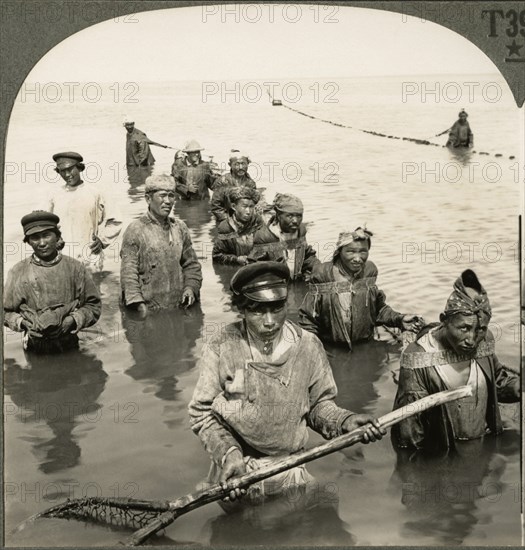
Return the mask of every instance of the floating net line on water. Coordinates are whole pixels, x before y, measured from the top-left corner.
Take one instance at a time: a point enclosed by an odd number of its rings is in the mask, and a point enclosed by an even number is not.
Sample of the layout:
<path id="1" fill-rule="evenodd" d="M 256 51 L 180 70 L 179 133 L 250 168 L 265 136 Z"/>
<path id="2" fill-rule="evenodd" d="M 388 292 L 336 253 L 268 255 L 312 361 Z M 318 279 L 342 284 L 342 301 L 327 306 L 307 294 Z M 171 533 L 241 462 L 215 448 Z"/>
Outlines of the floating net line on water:
<path id="1" fill-rule="evenodd" d="M 390 135 L 370 130 L 358 128 L 345 124 L 340 123 L 327 119 L 323 119 L 292 107 L 281 102 L 278 105 L 303 116 L 338 127 L 350 129 L 383 138 L 407 141 L 421 145 L 424 145 L 438 147 L 445 147 L 447 146 L 438 143 L 432 142 L 427 139 L 423 139 Z M 469 153 L 489 156 L 491 153 L 473 150 Z M 432 137 L 438 137 L 448 132 L 450 130 L 448 129 Z M 497 153 L 492 156 L 497 158 L 505 156 L 501 153 Z M 515 155 L 509 155 L 509 160 L 515 159 Z M 273 100 L 270 95 L 270 99 Z"/>

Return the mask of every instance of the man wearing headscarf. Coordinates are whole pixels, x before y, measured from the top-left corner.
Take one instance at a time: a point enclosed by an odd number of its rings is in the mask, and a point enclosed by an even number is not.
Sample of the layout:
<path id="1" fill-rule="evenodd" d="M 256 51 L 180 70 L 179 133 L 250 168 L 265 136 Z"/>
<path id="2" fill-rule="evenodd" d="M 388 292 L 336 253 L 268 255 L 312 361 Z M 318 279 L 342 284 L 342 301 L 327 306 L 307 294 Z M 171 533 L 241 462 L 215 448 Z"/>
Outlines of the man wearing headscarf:
<path id="1" fill-rule="evenodd" d="M 455 148 L 460 147 L 473 147 L 474 143 L 473 136 L 470 126 L 467 120 L 468 115 L 463 108 L 458 115 L 458 120 L 453 125 L 449 132 L 449 137 L 446 146 Z"/>
<path id="2" fill-rule="evenodd" d="M 231 188 L 238 187 L 246 187 L 256 190 L 256 184 L 248 173 L 248 168 L 250 161 L 249 154 L 235 149 L 231 151 L 229 158 L 230 173 L 223 175 L 215 181 L 213 195 L 211 201 L 211 211 L 215 218 L 218 224 L 227 218 L 230 207 L 228 193 Z"/>
<path id="3" fill-rule="evenodd" d="M 155 164 L 155 159 L 150 149 L 150 144 L 164 148 L 168 146 L 150 140 L 145 133 L 136 128 L 134 120 L 126 115 L 123 121 L 123 125 L 126 130 L 126 164 L 128 167 L 149 166 Z"/>
<path id="4" fill-rule="evenodd" d="M 372 233 L 365 228 L 358 227 L 355 231 L 344 231 L 340 233 L 332 260 L 321 264 L 312 274 L 308 291 L 299 312 L 299 322 L 302 327 L 318 335 L 323 342 L 344 343 L 351 349 L 354 343 L 373 339 L 375 327 L 380 325 L 405 330 L 418 330 L 422 322 L 416 315 L 399 313 L 387 305 L 384 292 L 378 288 L 376 283 L 378 272 L 376 265 L 368 259 L 371 242 Z"/>
<path id="5" fill-rule="evenodd" d="M 24 232 L 24 239 L 33 249 L 33 255 L 19 262 L 9 271 L 4 292 L 4 324 L 15 331 L 24 333 L 23 344 L 25 349 L 39 353 L 56 353 L 79 347 L 77 332 L 96 323 L 101 314 L 101 300 L 92 278 L 88 271 L 82 263 L 61 253 L 63 243 L 58 225 L 60 221 L 59 217 L 49 211 L 35 211 L 24 216 L 21 221 Z"/>
<path id="6" fill-rule="evenodd" d="M 336 405 L 337 390 L 326 355 L 319 340 L 287 319 L 287 302 L 290 273 L 286 264 L 268 261 L 247 265 L 237 271 L 230 281 L 234 304 L 242 314 L 242 320 L 220 328 L 205 346 L 199 362 L 200 375 L 189 406 L 191 428 L 199 437 L 212 459 L 208 482 L 221 482 L 272 463 L 276 459 L 302 450 L 308 439 L 308 426 L 329 439 L 367 424 L 364 442 L 379 440 L 385 432 L 371 415 L 353 413 Z M 286 495 L 288 490 L 300 491 L 312 486 L 313 479 L 303 465 L 251 486 L 245 501 L 256 502 L 269 496 Z M 229 493 L 232 500 L 241 495 L 238 489 Z"/>
<path id="7" fill-rule="evenodd" d="M 260 197 L 259 192 L 248 187 L 234 187 L 229 190 L 230 213 L 227 219 L 222 221 L 217 228 L 218 233 L 214 243 L 212 255 L 213 261 L 217 263 L 231 265 L 246 265 L 248 261 L 248 256 L 253 247 L 254 234 L 263 224 L 263 220 L 255 209 Z"/>
<path id="8" fill-rule="evenodd" d="M 172 174 L 176 183 L 176 191 L 183 200 L 206 200 L 210 198 L 209 190 L 213 190 L 215 180 L 215 176 L 212 171 L 210 163 L 202 160 L 201 151 L 204 150 L 197 141 L 192 140 L 187 143 L 182 151 L 184 157 L 175 161 L 172 166 Z"/>
<path id="9" fill-rule="evenodd" d="M 279 193 L 275 196 L 273 206 L 275 215 L 269 219 L 268 224 L 262 226 L 254 235 L 254 246 L 249 258 L 255 261 L 266 260 L 286 262 L 290 270 L 292 281 L 302 277 L 307 281 L 313 269 L 320 263 L 313 248 L 306 241 L 307 226 L 302 222 L 303 218 L 304 208 L 302 201 L 296 195 Z"/>
<path id="10" fill-rule="evenodd" d="M 121 283 L 124 305 L 136 309 L 144 316 L 151 310 L 176 307 L 180 305 L 186 307 L 190 306 L 198 299 L 202 280 L 201 267 L 193 248 L 188 228 L 185 223 L 170 216 L 175 199 L 175 183 L 172 177 L 167 175 L 149 176 L 145 182 L 145 198 L 148 205 L 147 213 L 130 224 L 124 233 L 121 254 Z"/>
<path id="11" fill-rule="evenodd" d="M 474 272 L 468 268 L 456 281 L 453 290 L 440 317 L 440 323 L 434 323 L 423 328 L 419 333 L 415 342 L 411 343 L 402 354 L 398 389 L 393 409 L 399 408 L 427 395 L 465 385 L 473 386 L 473 396 L 449 403 L 403 421 L 392 430 L 393 443 L 400 448 L 421 449 L 437 453 L 447 452 L 454 449 L 459 441 L 477 439 L 489 434 L 499 435 L 503 429 L 498 402 L 517 402 L 520 398 L 520 387 L 519 376 L 501 364 L 496 355 L 494 337 L 488 328 L 491 316 L 491 309 L 487 294 Z"/>

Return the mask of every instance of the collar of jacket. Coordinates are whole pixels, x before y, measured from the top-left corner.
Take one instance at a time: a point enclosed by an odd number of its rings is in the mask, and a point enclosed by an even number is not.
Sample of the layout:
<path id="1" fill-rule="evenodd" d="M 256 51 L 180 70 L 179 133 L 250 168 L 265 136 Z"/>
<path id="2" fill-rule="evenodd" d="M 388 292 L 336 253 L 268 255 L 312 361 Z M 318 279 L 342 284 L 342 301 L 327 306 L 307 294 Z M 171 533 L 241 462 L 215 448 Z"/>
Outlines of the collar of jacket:
<path id="1" fill-rule="evenodd" d="M 168 215 L 164 223 L 161 223 L 158 219 L 154 217 L 149 210 L 147 212 L 143 219 L 146 223 L 147 222 L 159 225 L 159 226 L 169 228 L 176 223 L 176 219 L 172 216 Z"/>

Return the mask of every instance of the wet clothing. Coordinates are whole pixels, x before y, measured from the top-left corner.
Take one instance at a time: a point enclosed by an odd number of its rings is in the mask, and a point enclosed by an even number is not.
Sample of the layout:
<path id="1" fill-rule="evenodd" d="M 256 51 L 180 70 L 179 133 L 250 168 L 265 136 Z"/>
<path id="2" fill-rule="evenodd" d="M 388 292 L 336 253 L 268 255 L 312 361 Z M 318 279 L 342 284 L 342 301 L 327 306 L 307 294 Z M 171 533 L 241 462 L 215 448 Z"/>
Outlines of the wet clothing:
<path id="1" fill-rule="evenodd" d="M 148 139 L 146 134 L 135 127 L 132 132 L 126 134 L 126 166 L 148 166 L 155 163 L 155 159 L 150 149 L 150 145 L 161 145 Z"/>
<path id="2" fill-rule="evenodd" d="M 454 147 L 468 147 L 473 145 L 473 135 L 470 126 L 467 120 L 463 125 L 457 120 L 453 125 L 449 133 L 449 138 L 446 145 Z"/>
<path id="3" fill-rule="evenodd" d="M 344 271 L 339 261 L 334 262 L 325 262 L 315 269 L 311 276 L 309 288 L 299 312 L 299 325 L 319 336 L 322 341 L 338 343 L 347 343 L 350 349 L 355 342 L 372 339 L 375 327 L 381 325 L 402 329 L 403 314 L 397 312 L 387 305 L 385 293 L 378 288 L 376 282 L 378 270 L 373 262 L 367 260 L 362 271 L 353 277 Z"/>
<path id="4" fill-rule="evenodd" d="M 283 326 L 282 335 L 269 355 L 265 355 L 266 348 L 247 331 L 244 320 L 224 327 L 205 344 L 199 364 L 200 374 L 189 408 L 191 428 L 200 438 L 216 467 L 221 468 L 227 452 L 234 448 L 241 450 L 244 456 L 254 457 L 287 455 L 304 449 L 308 439 L 307 425 L 329 439 L 341 434 L 343 422 L 353 413 L 337 406 L 334 401 L 337 391 L 326 355 L 321 344 L 317 338 L 287 320 Z"/>
<path id="5" fill-rule="evenodd" d="M 264 225 L 254 233 L 254 246 L 249 258 L 255 261 L 283 261 L 287 263 L 290 270 L 292 280 L 311 273 L 314 268 L 320 264 L 315 251 L 306 241 L 306 228 L 305 224 L 301 223 L 296 234 L 289 234 L 281 232 L 278 224 L 270 220 L 269 225 Z"/>
<path id="6" fill-rule="evenodd" d="M 208 162 L 200 161 L 197 165 L 193 165 L 187 162 L 187 159 L 183 159 L 182 161 L 173 163 L 171 173 L 175 180 L 176 184 L 176 191 L 183 200 L 206 200 L 210 198 L 209 190 L 213 190 L 215 181 L 215 177 Z M 192 183 L 197 186 L 196 192 L 189 192 L 188 185 Z"/>
<path id="7" fill-rule="evenodd" d="M 232 215 L 218 225 L 218 234 L 215 240 L 212 255 L 213 261 L 220 264 L 234 265 L 238 265 L 237 257 L 242 256 L 248 256 L 253 247 L 254 234 L 263 224 L 262 218 L 258 214 L 254 214 L 250 220 L 242 226 Z"/>
<path id="8" fill-rule="evenodd" d="M 202 282 L 201 267 L 193 248 L 188 228 L 184 222 L 168 217 L 164 223 L 160 222 L 148 212 L 145 215 L 130 224 L 124 233 L 121 254 L 121 285 L 124 304 L 128 306 L 143 303 L 154 309 L 177 307 L 181 298 L 183 290 L 187 287 L 191 288 L 197 299 Z"/>
<path id="9" fill-rule="evenodd" d="M 45 262 L 34 256 L 19 262 L 9 271 L 4 292 L 4 324 L 16 332 L 24 332 L 24 349 L 45 353 L 59 352 L 78 346 L 77 332 L 96 323 L 101 314 L 101 302 L 99 294 L 91 276 L 85 267 L 75 259 L 60 254 L 52 262 Z M 72 332 L 61 336 L 56 336 L 56 332 L 69 314 L 76 321 Z M 27 328 L 21 327 L 22 321 Z"/>
<path id="10" fill-rule="evenodd" d="M 213 195 L 211 201 L 211 211 L 216 220 L 217 224 L 226 219 L 227 219 L 230 209 L 230 205 L 228 195 L 228 191 L 233 187 L 238 187 L 245 186 L 256 190 L 256 184 L 252 178 L 247 173 L 243 178 L 237 179 L 230 172 L 218 178 L 215 182 Z"/>
<path id="11" fill-rule="evenodd" d="M 103 252 L 97 255 L 93 254 L 90 249 L 94 237 L 98 237 L 101 241 L 104 248 L 106 248 L 114 243 L 120 234 L 122 227 L 118 212 L 113 202 L 109 201 L 99 189 L 92 185 L 82 183 L 74 187 L 63 185 L 53 190 L 48 198 L 47 209 L 60 217 L 60 228 L 65 244 L 65 254 L 91 266 L 102 261 Z"/>
<path id="12" fill-rule="evenodd" d="M 407 419 L 392 428 L 392 438 L 395 446 L 401 448 L 423 449 L 435 452 L 446 452 L 455 448 L 457 440 L 465 440 L 479 438 L 487 433 L 500 434 L 503 428 L 497 401 L 510 403 L 520 401 L 520 385 L 519 376 L 506 368 L 498 359 L 495 353 L 493 335 L 488 330 L 487 337 L 479 345 L 473 358 L 462 357 L 443 347 L 435 339 L 433 335 L 440 325 L 435 324 L 426 327 L 420 333 L 416 342 L 411 343 L 402 354 L 399 384 L 393 409 L 399 408 L 425 396 L 452 388 L 446 377 L 447 366 L 470 359 L 470 371 L 468 383 L 474 387 L 473 396 L 437 407 Z"/>

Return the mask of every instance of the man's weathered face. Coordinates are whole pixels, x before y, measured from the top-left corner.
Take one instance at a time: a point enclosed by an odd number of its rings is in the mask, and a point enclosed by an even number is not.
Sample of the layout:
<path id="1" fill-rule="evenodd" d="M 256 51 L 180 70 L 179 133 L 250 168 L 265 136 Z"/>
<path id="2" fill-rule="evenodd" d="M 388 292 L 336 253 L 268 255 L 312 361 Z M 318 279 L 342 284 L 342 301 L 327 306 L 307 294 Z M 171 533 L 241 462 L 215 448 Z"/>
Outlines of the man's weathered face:
<path id="1" fill-rule="evenodd" d="M 250 199 L 240 199 L 232 205 L 232 209 L 235 213 L 235 217 L 241 222 L 245 223 L 250 220 L 253 214 L 255 207 L 254 202 Z"/>
<path id="2" fill-rule="evenodd" d="M 81 183 L 81 173 L 77 165 L 76 165 L 65 168 L 58 169 L 58 172 L 67 185 L 71 187 L 75 187 Z"/>
<path id="3" fill-rule="evenodd" d="M 465 114 L 460 114 L 459 117 L 459 121 L 462 123 L 466 122 L 467 118 L 467 115 Z"/>
<path id="4" fill-rule="evenodd" d="M 57 248 L 58 236 L 53 230 L 45 230 L 34 234 L 27 237 L 27 241 L 32 248 L 36 256 L 40 259 L 47 261 L 55 258 L 57 254 Z"/>
<path id="5" fill-rule="evenodd" d="M 486 325 L 481 326 L 477 315 L 469 315 L 457 314 L 444 319 L 445 338 L 449 345 L 456 353 L 469 355 L 475 352 L 479 344 L 485 337 L 487 329 Z"/>
<path id="6" fill-rule="evenodd" d="M 200 159 L 200 152 L 198 151 L 189 151 L 191 152 L 187 152 L 187 158 L 189 163 L 193 165 L 195 165 L 199 163 Z"/>
<path id="7" fill-rule="evenodd" d="M 134 127 L 134 123 L 128 123 L 124 125 L 127 132 L 130 133 L 133 131 Z"/>
<path id="8" fill-rule="evenodd" d="M 364 240 L 358 240 L 343 246 L 340 251 L 340 258 L 343 265 L 349 272 L 356 274 L 362 270 L 366 261 L 367 261 L 369 254 L 369 248 L 368 241 Z"/>
<path id="9" fill-rule="evenodd" d="M 167 218 L 172 208 L 175 201 L 175 193 L 172 191 L 161 190 L 146 194 L 146 200 L 148 204 L 150 212 L 157 217 L 163 219 Z"/>
<path id="10" fill-rule="evenodd" d="M 235 158 L 230 160 L 229 162 L 232 174 L 237 177 L 241 177 L 246 175 L 248 168 L 248 160 L 244 157 L 240 158 Z"/>
<path id="11" fill-rule="evenodd" d="M 282 232 L 285 233 L 293 233 L 298 230 L 303 218 L 303 213 L 276 212 L 276 218 Z"/>
<path id="12" fill-rule="evenodd" d="M 252 302 L 243 311 L 248 329 L 258 338 L 265 341 L 275 338 L 285 322 L 287 313 L 287 302 L 284 300 L 276 302 L 256 303 Z"/>

